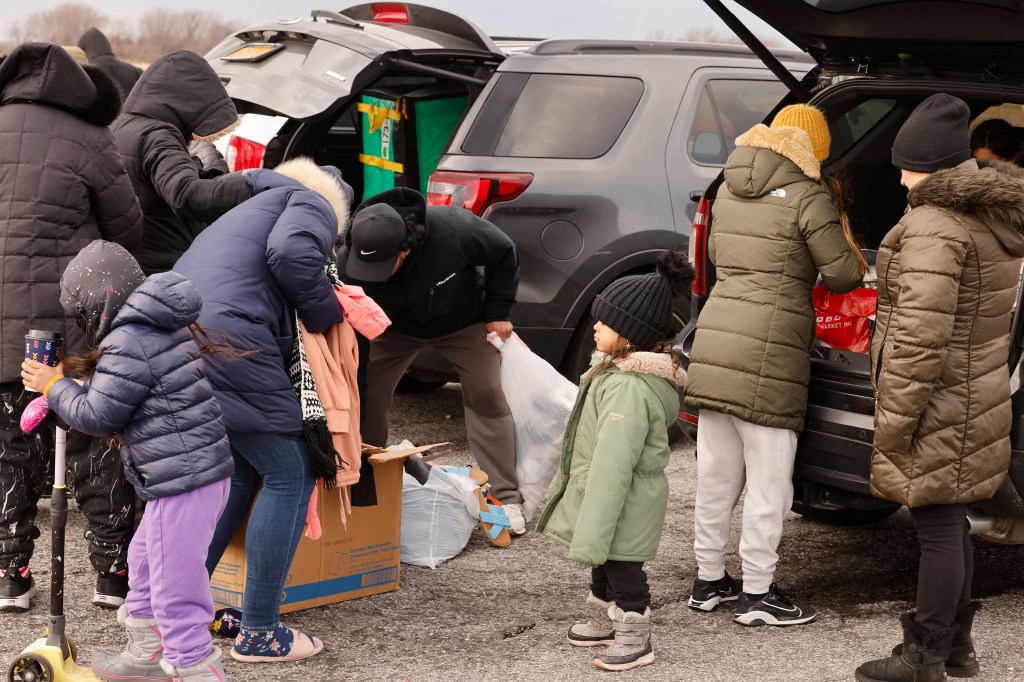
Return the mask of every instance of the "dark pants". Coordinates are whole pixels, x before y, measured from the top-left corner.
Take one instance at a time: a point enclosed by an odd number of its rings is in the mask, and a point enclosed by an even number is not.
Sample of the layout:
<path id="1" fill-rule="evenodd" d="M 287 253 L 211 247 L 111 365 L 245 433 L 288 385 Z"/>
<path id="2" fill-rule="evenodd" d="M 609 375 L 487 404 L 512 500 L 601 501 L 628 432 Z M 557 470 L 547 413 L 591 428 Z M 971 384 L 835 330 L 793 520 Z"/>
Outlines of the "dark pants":
<path id="1" fill-rule="evenodd" d="M 361 433 L 364 443 L 383 447 L 388 444 L 388 421 L 397 384 L 420 350 L 429 346 L 453 364 L 460 378 L 469 446 L 482 470 L 488 474 L 494 496 L 503 503 L 521 503 L 515 468 L 514 424 L 500 382 L 500 354 L 486 340 L 486 325 L 481 322 L 441 337 L 426 339 L 387 332 L 371 341 L 364 402 L 361 408 Z"/>
<path id="2" fill-rule="evenodd" d="M 966 506 L 962 504 L 933 505 L 909 509 L 917 528 L 920 550 L 916 624 L 926 634 L 953 625 L 955 611 L 968 607 L 970 602 L 973 571 L 973 550 L 966 517 Z"/>
<path id="3" fill-rule="evenodd" d="M 642 614 L 651 603 L 651 595 L 646 574 L 643 569 L 643 562 L 633 562 L 609 560 L 604 565 L 592 568 L 591 592 L 599 599 L 613 602 L 624 611 Z"/>
<path id="4" fill-rule="evenodd" d="M 40 394 L 25 391 L 20 381 L 0 383 L 0 491 L 0 569 L 6 570 L 27 565 L 33 554 L 34 540 L 40 536 L 35 523 L 38 500 L 47 487 L 47 474 L 53 470 L 54 428 L 45 426 L 28 436 L 21 431 L 19 421 L 25 406 Z M 134 530 L 135 500 L 134 490 L 125 478 L 119 452 L 101 440 L 70 431 L 67 440 L 67 483 L 87 521 L 85 534 L 93 567 L 99 572 L 118 572 L 127 569 L 127 550 Z"/>

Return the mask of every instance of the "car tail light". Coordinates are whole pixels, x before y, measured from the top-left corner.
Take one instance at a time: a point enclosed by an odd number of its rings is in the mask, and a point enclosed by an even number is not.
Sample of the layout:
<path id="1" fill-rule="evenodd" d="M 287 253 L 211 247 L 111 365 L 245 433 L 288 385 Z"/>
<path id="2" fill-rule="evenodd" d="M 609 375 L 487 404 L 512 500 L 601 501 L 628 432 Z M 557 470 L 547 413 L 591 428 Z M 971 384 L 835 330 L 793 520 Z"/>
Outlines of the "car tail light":
<path id="1" fill-rule="evenodd" d="M 228 167 L 231 171 L 238 171 L 262 167 L 266 147 L 247 139 L 237 136 L 231 136 L 225 156 Z"/>
<path id="2" fill-rule="evenodd" d="M 373 21 L 383 23 L 396 23 L 409 24 L 409 19 L 408 10 L 405 4 L 399 3 L 372 3 L 371 8 L 373 16 Z"/>
<path id="3" fill-rule="evenodd" d="M 707 296 L 706 262 L 708 230 L 708 218 L 710 210 L 710 203 L 707 199 L 702 197 L 699 202 L 697 211 L 691 227 L 688 250 L 689 258 L 695 270 L 695 276 L 692 286 L 692 293 L 701 296 Z"/>
<path id="4" fill-rule="evenodd" d="M 680 410 L 678 413 L 678 418 L 686 422 L 694 425 L 698 425 L 698 416 Z"/>
<path id="5" fill-rule="evenodd" d="M 509 201 L 521 195 L 532 181 L 534 175 L 527 173 L 482 173 L 443 171 L 437 171 L 430 176 L 427 191 L 427 203 L 431 205 L 463 207 L 482 217 L 486 210 L 495 203 Z"/>

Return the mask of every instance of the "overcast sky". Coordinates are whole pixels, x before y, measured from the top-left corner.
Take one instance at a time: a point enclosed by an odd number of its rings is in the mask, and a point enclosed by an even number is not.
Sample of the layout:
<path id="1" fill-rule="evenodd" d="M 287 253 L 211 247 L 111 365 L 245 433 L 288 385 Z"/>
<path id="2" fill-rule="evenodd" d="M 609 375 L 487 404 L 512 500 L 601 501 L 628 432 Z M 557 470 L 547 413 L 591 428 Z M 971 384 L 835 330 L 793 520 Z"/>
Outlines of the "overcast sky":
<path id="1" fill-rule="evenodd" d="M 420 3 L 454 12 L 473 22 L 490 35 L 540 37 L 569 37 L 643 39 L 660 29 L 669 40 L 681 36 L 692 26 L 710 26 L 724 33 L 729 29 L 699 0 L 421 0 Z M 93 6 L 105 14 L 118 17 L 130 17 L 158 7 L 180 10 L 193 9 L 213 10 L 244 25 L 283 17 L 306 14 L 313 8 L 336 9 L 359 4 L 356 0 L 196 0 L 76 0 Z M 56 7 L 67 0 L 35 0 L 31 2 L 0 0 L 4 20 L 20 19 L 31 13 Z M 747 21 L 755 33 L 777 36 L 774 32 L 729 1 L 725 3 Z"/>

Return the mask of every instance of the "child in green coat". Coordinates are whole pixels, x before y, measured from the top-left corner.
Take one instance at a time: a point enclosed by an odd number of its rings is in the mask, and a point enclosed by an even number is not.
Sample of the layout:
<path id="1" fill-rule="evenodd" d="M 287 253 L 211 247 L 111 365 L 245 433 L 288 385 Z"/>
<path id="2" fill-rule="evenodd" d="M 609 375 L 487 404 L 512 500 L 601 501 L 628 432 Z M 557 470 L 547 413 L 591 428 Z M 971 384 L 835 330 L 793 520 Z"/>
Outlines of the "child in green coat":
<path id="1" fill-rule="evenodd" d="M 650 591 L 642 564 L 656 557 L 667 505 L 668 486 L 664 471 L 669 459 L 668 427 L 676 421 L 679 408 L 678 387 L 686 378 L 666 343 L 672 333 L 672 301 L 693 282 L 693 270 L 681 252 L 672 251 L 660 257 L 655 274 L 627 276 L 611 283 L 593 302 L 596 351 L 589 370 L 581 379 L 580 390 L 565 432 L 560 467 L 551 487 L 548 503 L 538 521 L 537 530 L 569 548 L 570 558 L 592 568 L 591 593 L 587 599 L 589 621 L 571 626 L 567 641 L 577 647 L 609 646 L 592 664 L 605 670 L 625 670 L 652 663 L 655 659 L 650 636 Z"/>

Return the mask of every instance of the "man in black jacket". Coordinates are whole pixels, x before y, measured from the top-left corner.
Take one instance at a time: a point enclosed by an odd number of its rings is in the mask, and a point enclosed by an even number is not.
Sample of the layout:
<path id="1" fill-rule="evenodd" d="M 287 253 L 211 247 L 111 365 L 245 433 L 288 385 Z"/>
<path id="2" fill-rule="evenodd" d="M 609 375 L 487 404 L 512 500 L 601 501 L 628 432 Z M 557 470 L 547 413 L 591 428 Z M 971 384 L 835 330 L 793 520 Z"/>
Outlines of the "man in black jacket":
<path id="1" fill-rule="evenodd" d="M 514 430 L 511 415 L 500 385 L 500 355 L 485 339 L 491 331 L 506 339 L 513 333 L 509 319 L 519 280 L 518 254 L 514 242 L 494 225 L 461 208 L 427 206 L 423 196 L 413 189 L 396 188 L 371 197 L 358 207 L 337 261 L 344 280 L 358 285 L 383 308 L 393 322 L 389 329 L 371 342 L 361 426 L 363 441 L 372 445 L 386 446 L 393 393 L 400 379 L 421 349 L 430 347 L 455 365 L 461 382 L 469 444 L 482 469 L 489 475 L 494 496 L 502 502 L 514 536 L 526 532 L 515 470 Z"/>

